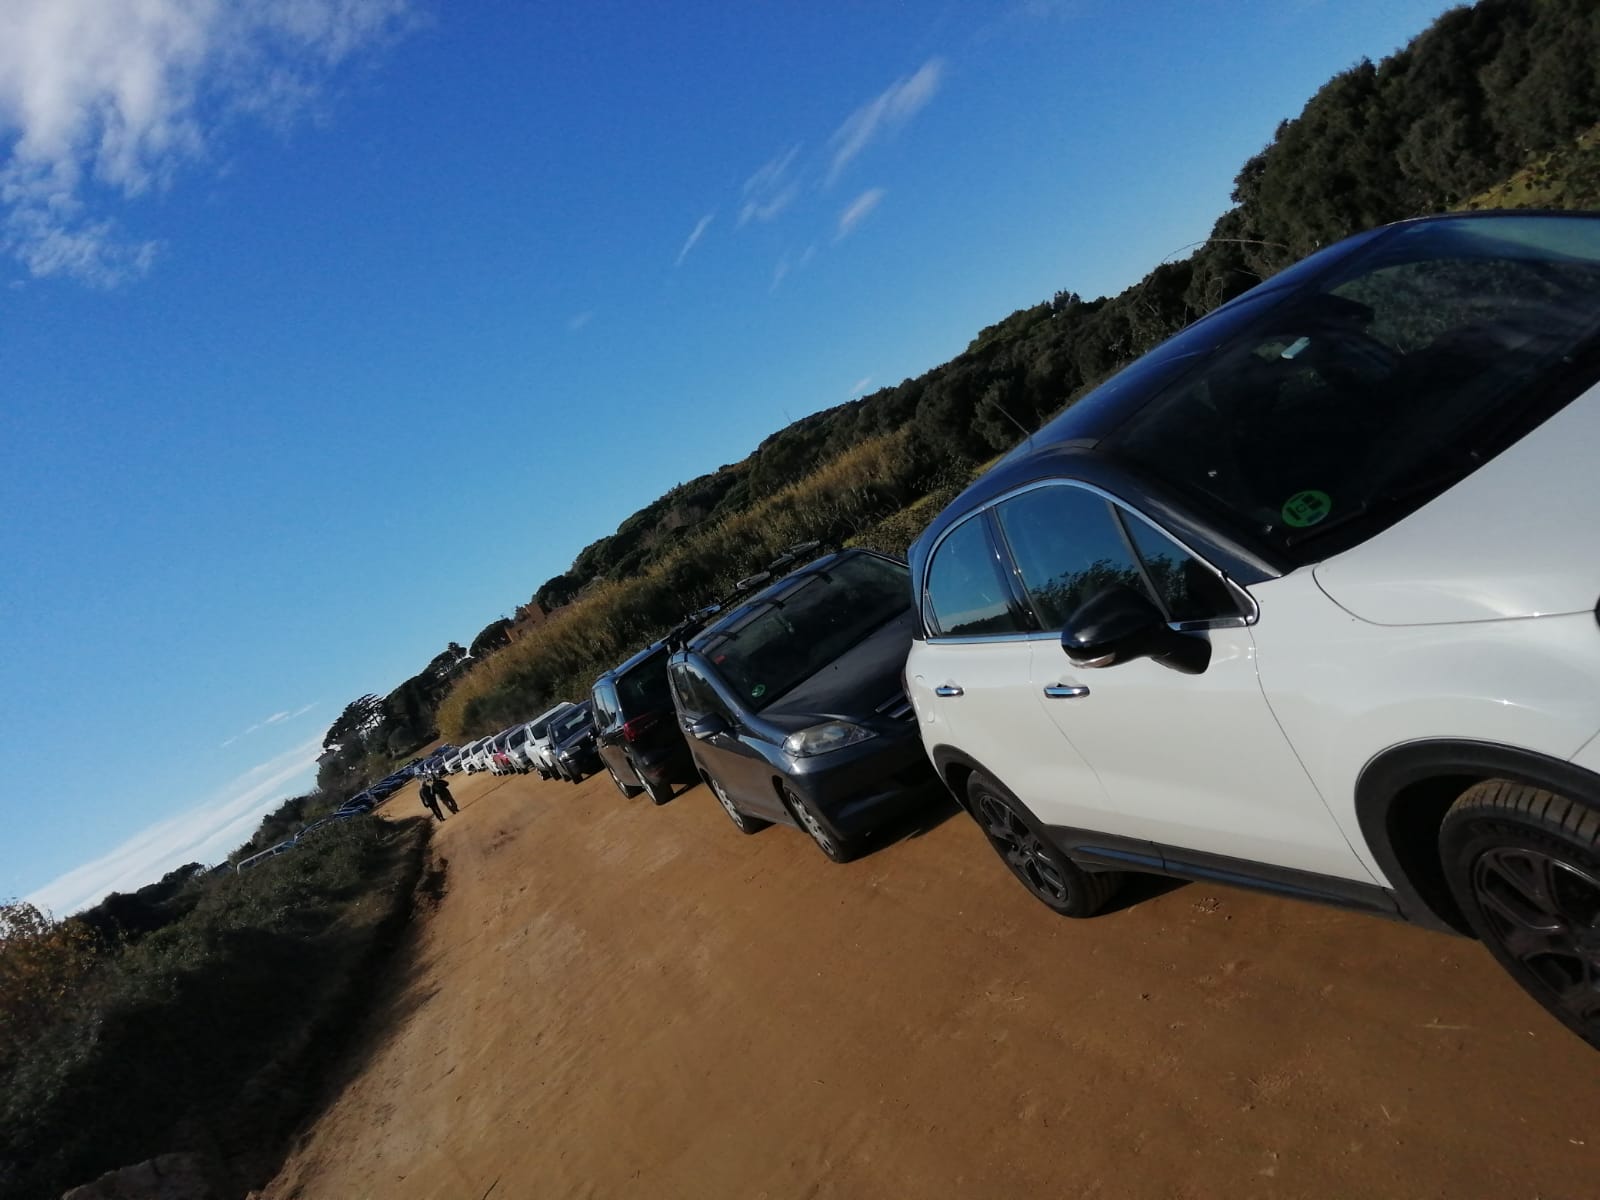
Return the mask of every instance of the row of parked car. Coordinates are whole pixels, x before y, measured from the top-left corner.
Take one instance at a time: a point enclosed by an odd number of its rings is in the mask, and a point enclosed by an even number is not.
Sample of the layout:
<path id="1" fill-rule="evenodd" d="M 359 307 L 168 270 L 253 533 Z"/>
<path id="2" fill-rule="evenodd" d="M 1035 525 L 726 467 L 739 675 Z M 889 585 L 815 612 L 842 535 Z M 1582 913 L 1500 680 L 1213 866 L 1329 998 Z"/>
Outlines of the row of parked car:
<path id="1" fill-rule="evenodd" d="M 533 718 L 455 749 L 439 750 L 424 768 L 425 773 L 487 772 L 498 775 L 537 773 L 544 779 L 561 778 L 575 783 L 598 768 L 589 704 L 562 702 Z"/>
<path id="2" fill-rule="evenodd" d="M 778 822 L 800 828 L 829 859 L 848 860 L 888 821 L 944 788 L 968 812 L 1017 881 L 1056 913 L 1085 918 L 1107 905 L 1128 871 L 1219 881 L 1477 936 L 1525 990 L 1581 1037 L 1600 1047 L 1600 471 L 1600 215 L 1518 213 L 1445 216 L 1380 228 L 1321 251 L 1215 311 L 1113 377 L 1007 455 L 931 521 L 902 562 L 864 550 L 792 556 L 597 679 L 578 725 L 620 792 L 664 803 L 678 782 L 703 781 L 741 834 Z"/>

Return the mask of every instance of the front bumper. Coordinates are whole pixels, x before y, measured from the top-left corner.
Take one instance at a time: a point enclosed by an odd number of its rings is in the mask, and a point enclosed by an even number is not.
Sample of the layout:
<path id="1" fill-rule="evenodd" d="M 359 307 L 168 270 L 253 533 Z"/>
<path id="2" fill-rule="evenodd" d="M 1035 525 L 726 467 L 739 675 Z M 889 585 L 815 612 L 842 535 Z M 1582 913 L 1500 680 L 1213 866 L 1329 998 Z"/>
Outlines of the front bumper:
<path id="1" fill-rule="evenodd" d="M 784 780 L 837 833 L 847 838 L 866 833 L 942 795 L 944 790 L 927 757 L 915 723 L 885 732 L 872 739 L 825 754 L 791 760 L 793 766 Z"/>

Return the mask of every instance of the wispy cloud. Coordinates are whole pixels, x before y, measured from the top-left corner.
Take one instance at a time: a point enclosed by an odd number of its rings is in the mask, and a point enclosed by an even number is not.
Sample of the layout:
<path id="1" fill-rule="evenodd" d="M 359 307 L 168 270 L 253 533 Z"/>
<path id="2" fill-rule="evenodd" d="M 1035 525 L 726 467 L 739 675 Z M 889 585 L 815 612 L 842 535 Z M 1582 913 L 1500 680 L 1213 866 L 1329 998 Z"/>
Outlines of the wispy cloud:
<path id="1" fill-rule="evenodd" d="M 869 189 L 860 195 L 845 208 L 838 219 L 835 241 L 841 240 L 852 232 L 881 202 L 887 192 L 883 187 Z"/>
<path id="2" fill-rule="evenodd" d="M 281 128 L 315 99 L 330 72 L 353 53 L 395 36 L 405 23 L 410 0 L 143 0 L 136 4 L 86 0 L 9 0 L 0 7 L 0 226 L 0 247 L 36 277 L 63 275 L 105 288 L 147 271 L 158 251 L 157 243 L 129 236 L 100 208 L 109 199 L 128 199 L 169 188 L 182 168 L 206 157 L 224 126 L 243 114 Z"/>
<path id="3" fill-rule="evenodd" d="M 944 60 L 936 58 L 930 60 L 912 75 L 898 80 L 884 92 L 852 113 L 829 140 L 831 158 L 826 181 L 831 185 L 852 161 L 876 139 L 901 127 L 920 111 L 936 94 L 943 79 Z"/>
<path id="4" fill-rule="evenodd" d="M 314 701 L 291 712 L 286 710 L 277 712 L 254 723 L 241 732 L 230 737 L 220 744 L 220 748 L 226 748 L 243 738 L 264 728 L 293 720 L 309 712 L 317 706 L 318 702 Z"/>
<path id="5" fill-rule="evenodd" d="M 752 221 L 767 222 L 772 220 L 791 205 L 799 193 L 799 183 L 791 176 L 791 167 L 802 146 L 796 144 L 783 154 L 769 161 L 756 171 L 743 185 L 740 209 L 737 224 L 742 227 Z"/>
<path id="6" fill-rule="evenodd" d="M 713 211 L 701 217 L 686 240 L 675 262 L 675 266 L 681 266 L 690 252 L 701 239 L 717 214 Z"/>
<path id="7" fill-rule="evenodd" d="M 794 267 L 789 255 L 786 251 L 780 258 L 774 269 L 774 274 L 768 292 L 775 292 Z"/>
<path id="8" fill-rule="evenodd" d="M 864 394 L 873 382 L 873 375 L 870 374 L 858 380 L 850 389 L 849 394 L 852 398 Z"/>
<path id="9" fill-rule="evenodd" d="M 591 322 L 596 314 L 593 310 L 586 310 L 573 315 L 565 324 L 569 332 L 577 332 L 581 330 Z"/>
<path id="10" fill-rule="evenodd" d="M 242 773 L 206 802 L 153 825 L 97 859 L 63 875 L 25 898 L 30 902 L 63 917 L 95 903 L 112 891 L 131 891 L 156 880 L 173 868 L 191 860 L 211 864 L 248 839 L 263 814 L 280 805 L 289 785 L 308 775 L 321 751 L 320 734 Z"/>

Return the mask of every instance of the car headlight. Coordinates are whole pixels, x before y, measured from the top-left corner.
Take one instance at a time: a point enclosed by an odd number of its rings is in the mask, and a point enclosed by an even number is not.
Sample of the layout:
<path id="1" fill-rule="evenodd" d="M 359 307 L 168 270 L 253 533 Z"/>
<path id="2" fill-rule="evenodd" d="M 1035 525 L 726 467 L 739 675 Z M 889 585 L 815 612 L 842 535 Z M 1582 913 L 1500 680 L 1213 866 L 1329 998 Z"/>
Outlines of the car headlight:
<path id="1" fill-rule="evenodd" d="M 793 733 L 786 738 L 783 744 L 784 751 L 794 757 L 807 757 L 826 753 L 873 738 L 877 735 L 870 730 L 849 722 L 828 722 Z"/>

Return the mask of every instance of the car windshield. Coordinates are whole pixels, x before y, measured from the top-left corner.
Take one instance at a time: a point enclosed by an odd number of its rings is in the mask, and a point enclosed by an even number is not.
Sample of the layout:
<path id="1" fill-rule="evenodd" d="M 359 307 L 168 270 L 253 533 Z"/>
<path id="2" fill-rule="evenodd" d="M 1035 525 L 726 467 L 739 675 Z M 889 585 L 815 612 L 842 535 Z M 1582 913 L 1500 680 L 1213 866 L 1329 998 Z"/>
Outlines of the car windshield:
<path id="1" fill-rule="evenodd" d="M 1396 227 L 1305 287 L 1287 291 L 1155 398 L 1101 445 L 1246 527 L 1295 562 L 1314 561 L 1320 535 L 1360 520 L 1368 537 L 1471 472 L 1578 394 L 1594 377 L 1593 364 L 1575 362 L 1600 333 L 1600 219 L 1504 216 L 1456 219 Z"/>
<path id="2" fill-rule="evenodd" d="M 552 737 L 556 740 L 561 740 L 571 733 L 587 725 L 589 721 L 589 714 L 587 710 L 576 709 L 557 718 L 552 727 Z"/>
<path id="3" fill-rule="evenodd" d="M 754 613 L 728 630 L 711 633 L 700 649 L 735 694 L 753 711 L 761 711 L 911 606 L 907 567 L 866 553 L 843 558 L 803 579 L 798 586 L 769 601 L 757 601 Z"/>

